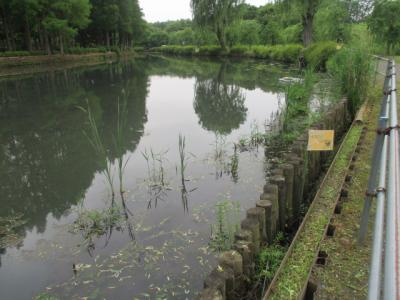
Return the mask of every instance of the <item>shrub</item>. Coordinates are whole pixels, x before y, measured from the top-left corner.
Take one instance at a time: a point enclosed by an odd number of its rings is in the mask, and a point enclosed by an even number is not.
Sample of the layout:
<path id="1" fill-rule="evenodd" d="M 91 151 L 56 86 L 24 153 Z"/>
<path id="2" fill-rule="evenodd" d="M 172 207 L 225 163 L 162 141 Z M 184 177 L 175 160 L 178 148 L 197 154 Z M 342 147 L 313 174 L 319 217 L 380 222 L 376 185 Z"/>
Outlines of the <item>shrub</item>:
<path id="1" fill-rule="evenodd" d="M 304 48 L 300 45 L 279 45 L 271 47 L 271 59 L 287 63 L 293 63 L 297 62 L 303 49 Z"/>
<path id="2" fill-rule="evenodd" d="M 248 54 L 250 47 L 241 45 L 237 45 L 239 46 L 235 46 L 230 49 L 230 54 L 234 56 L 246 56 L 244 55 Z"/>
<path id="3" fill-rule="evenodd" d="M 304 50 L 304 57 L 306 62 L 309 66 L 315 70 L 320 71 L 326 71 L 326 64 L 329 59 L 337 52 L 337 47 L 338 47 L 336 43 L 331 41 L 326 42 L 322 42 L 313 44 Z"/>
<path id="4" fill-rule="evenodd" d="M 271 59 L 272 47 L 266 46 L 254 46 L 253 45 L 252 50 L 254 57 L 264 59 Z"/>
<path id="5" fill-rule="evenodd" d="M 212 56 L 218 56 L 224 54 L 222 49 L 220 46 L 216 46 L 210 45 L 212 46 L 201 46 L 198 53 L 199 55 Z"/>

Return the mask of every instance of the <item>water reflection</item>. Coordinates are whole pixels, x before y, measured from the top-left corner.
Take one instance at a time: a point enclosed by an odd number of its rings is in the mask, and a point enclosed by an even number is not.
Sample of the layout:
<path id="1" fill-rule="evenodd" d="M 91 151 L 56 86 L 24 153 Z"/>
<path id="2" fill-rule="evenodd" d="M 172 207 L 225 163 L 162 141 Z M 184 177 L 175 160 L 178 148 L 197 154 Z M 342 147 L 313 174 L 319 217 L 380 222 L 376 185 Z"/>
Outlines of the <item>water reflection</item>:
<path id="1" fill-rule="evenodd" d="M 200 61 L 169 58 L 144 58 L 137 61 L 43 74 L 25 78 L 0 82 L 0 174 L 2 181 L 0 188 L 0 217 L 23 213 L 28 223 L 19 227 L 22 235 L 27 234 L 22 251 L 9 249 L 0 272 L 0 288 L 9 287 L 4 298 L 29 298 L 48 287 L 53 288 L 51 293 L 68 298 L 83 298 L 92 293 L 106 297 L 123 299 L 144 293 L 150 293 L 152 298 L 186 299 L 201 288 L 201 277 L 208 272 L 214 258 L 208 247 L 210 224 L 215 223 L 213 208 L 220 199 L 244 199 L 241 207 L 246 209 L 251 199 L 255 199 L 264 180 L 261 160 L 241 152 L 234 143 L 251 130 L 250 121 L 256 119 L 262 122 L 267 114 L 276 110 L 276 95 L 279 73 L 271 75 L 267 65 L 252 62 L 234 63 L 227 61 L 204 60 Z M 88 130 L 87 116 L 76 107 L 90 105 L 108 161 L 113 164 L 115 197 L 108 195 L 101 172 L 105 170 L 83 132 Z M 31 286 L 23 291 L 11 285 L 19 280 L 29 281 Z M 126 103 L 126 120 L 121 128 L 119 104 Z M 26 249 L 32 252 L 31 265 L 18 258 Z M 84 218 L 75 223 L 75 235 L 67 231 L 82 213 Z M 86 240 L 88 249 L 76 245 Z M 42 260 L 37 257 L 39 251 L 46 257 Z"/>
<path id="2" fill-rule="evenodd" d="M 23 235 L 25 231 L 35 227 L 39 233 L 46 229 L 46 217 L 50 212 L 55 218 L 60 218 L 64 212 L 83 198 L 96 172 L 101 171 L 99 163 L 82 131 L 87 125 L 87 118 L 76 107 L 85 105 L 85 98 L 90 104 L 96 121 L 99 125 L 99 133 L 107 148 L 108 156 L 110 160 L 120 157 L 128 150 L 133 152 L 143 133 L 144 125 L 147 119 L 146 103 L 148 79 L 141 64 L 107 65 L 108 72 L 82 71 L 67 71 L 60 73 L 50 73 L 19 80 L 4 81 L 0 83 L 0 141 L 0 177 L 2 181 L 0 187 L 0 217 L 23 214 L 27 222 L 18 231 Z M 129 117 L 124 125 L 119 152 L 113 147 L 113 135 L 117 130 L 117 98 L 127 97 L 126 106 Z"/>
<path id="3" fill-rule="evenodd" d="M 195 87 L 194 108 L 197 115 L 198 115 L 200 124 L 207 130 L 215 132 L 217 134 L 226 135 L 230 134 L 233 130 L 238 128 L 246 119 L 247 109 L 244 104 L 245 97 L 239 86 L 227 83 L 226 79 L 227 63 L 223 62 L 220 66 L 218 72 L 215 77 L 208 79 L 197 79 Z"/>

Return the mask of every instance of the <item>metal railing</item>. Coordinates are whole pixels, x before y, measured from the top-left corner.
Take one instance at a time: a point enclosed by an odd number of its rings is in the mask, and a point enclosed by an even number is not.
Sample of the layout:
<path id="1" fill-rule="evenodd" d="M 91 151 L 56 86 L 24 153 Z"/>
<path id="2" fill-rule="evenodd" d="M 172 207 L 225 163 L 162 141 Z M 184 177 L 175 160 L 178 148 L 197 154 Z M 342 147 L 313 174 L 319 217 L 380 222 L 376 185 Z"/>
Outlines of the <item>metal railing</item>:
<path id="1" fill-rule="evenodd" d="M 387 67 L 384 84 L 384 92 L 377 132 L 377 137 L 374 146 L 371 172 L 360 226 L 359 239 L 360 243 L 364 241 L 368 228 L 368 219 L 373 199 L 376 198 L 376 209 L 370 272 L 368 291 L 368 299 L 400 299 L 399 243 L 400 239 L 400 163 L 399 130 L 397 110 L 396 79 L 396 66 L 394 60 L 387 61 Z"/>

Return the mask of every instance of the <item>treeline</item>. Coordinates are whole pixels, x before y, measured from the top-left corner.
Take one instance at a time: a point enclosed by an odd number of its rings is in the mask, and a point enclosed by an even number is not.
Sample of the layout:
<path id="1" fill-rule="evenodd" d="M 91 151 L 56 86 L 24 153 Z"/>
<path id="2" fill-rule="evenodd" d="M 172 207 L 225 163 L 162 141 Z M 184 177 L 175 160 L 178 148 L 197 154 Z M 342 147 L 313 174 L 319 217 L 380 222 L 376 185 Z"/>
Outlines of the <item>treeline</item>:
<path id="1" fill-rule="evenodd" d="M 314 41 L 332 41 L 345 42 L 349 39 L 351 25 L 365 21 L 367 16 L 371 14 L 373 7 L 374 0 L 313 0 L 307 1 L 299 0 L 295 1 L 281 0 L 258 7 L 232 0 L 228 1 L 208 0 L 193 0 L 192 4 L 194 15 L 194 23 L 190 20 L 171 21 L 149 24 L 147 31 L 146 38 L 143 42 L 147 47 L 157 47 L 163 45 L 201 45 L 219 44 L 224 47 L 231 47 L 235 45 L 270 45 L 303 43 L 307 46 Z M 216 10 L 225 3 L 227 7 L 223 11 L 232 10 L 227 17 Z M 204 6 L 208 13 L 201 11 Z M 197 8 L 199 17 L 195 17 Z M 204 14 L 208 15 L 207 19 L 203 18 Z M 216 7 L 214 12 L 210 7 Z M 223 18 L 220 23 L 219 18 Z"/>
<path id="2" fill-rule="evenodd" d="M 48 54 L 59 53 L 63 54 L 67 48 L 76 47 L 97 47 L 101 46 L 109 48 L 113 47 L 124 49 L 131 47 L 143 37 L 145 24 L 142 13 L 137 0 L 0 0 L 0 51 L 12 51 L 25 50 L 30 52 L 42 51 Z"/>
<path id="3" fill-rule="evenodd" d="M 190 0 L 194 20 L 184 20 L 153 23 L 146 23 L 137 0 L 0 0 L 0 56 L 9 56 L 3 51 L 27 51 L 18 55 L 64 53 L 80 53 L 111 50 L 116 51 L 125 50 L 134 46 L 144 47 L 150 49 L 165 45 L 184 46 L 218 46 L 225 52 L 231 48 L 243 45 L 250 46 L 265 46 L 302 44 L 307 47 L 316 42 L 333 41 L 339 43 L 348 43 L 358 29 L 362 29 L 360 40 L 365 39 L 370 32 L 384 49 L 375 52 L 400 53 L 400 26 L 397 17 L 400 13 L 400 0 L 277 0 L 259 7 L 249 5 L 240 0 Z"/>

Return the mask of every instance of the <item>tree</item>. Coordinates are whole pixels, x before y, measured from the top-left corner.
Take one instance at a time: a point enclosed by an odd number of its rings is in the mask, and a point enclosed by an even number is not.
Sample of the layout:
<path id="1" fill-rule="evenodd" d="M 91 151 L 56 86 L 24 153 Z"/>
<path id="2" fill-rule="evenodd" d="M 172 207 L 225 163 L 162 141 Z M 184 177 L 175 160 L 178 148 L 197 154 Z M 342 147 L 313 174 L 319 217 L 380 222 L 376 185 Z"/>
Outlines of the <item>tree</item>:
<path id="1" fill-rule="evenodd" d="M 373 11 L 371 15 L 368 20 L 368 25 L 377 40 L 385 44 L 386 48 L 387 54 L 391 54 L 394 47 L 399 42 L 400 38 L 400 21 L 399 17 L 400 13 L 400 1 L 398 0 L 391 1 L 387 0 L 381 0 L 376 3 Z"/>
<path id="2" fill-rule="evenodd" d="M 10 3 L 10 9 L 18 19 L 22 22 L 23 26 L 25 45 L 26 50 L 31 51 L 33 50 L 32 43 L 32 38 L 31 36 L 32 30 L 31 28 L 36 25 L 36 19 L 40 6 L 38 0 L 11 0 Z"/>
<path id="3" fill-rule="evenodd" d="M 349 21 L 350 13 L 346 6 L 345 1 L 335 0 L 330 1 L 325 1 L 321 6 L 315 17 L 314 25 L 315 38 L 319 41 L 333 41 L 331 40 L 342 42 L 348 40 L 350 33 L 350 26 Z"/>
<path id="4" fill-rule="evenodd" d="M 216 34 L 220 45 L 223 49 L 226 49 L 226 32 L 228 27 L 232 25 L 234 21 L 238 19 L 239 15 L 239 11 L 238 6 L 243 3 L 243 0 L 191 0 L 191 4 L 193 16 L 194 23 L 202 29 L 209 29 Z"/>
<path id="5" fill-rule="evenodd" d="M 277 10 L 277 5 L 271 4 L 267 4 L 258 9 L 258 14 L 257 19 L 262 26 L 261 27 L 260 37 L 262 42 L 265 44 L 272 44 L 272 45 L 280 43 L 281 39 L 280 34 L 282 28 L 281 23 L 282 18 L 280 18 L 278 8 Z"/>
<path id="6" fill-rule="evenodd" d="M 118 21 L 120 16 L 119 7 L 115 1 L 93 0 L 91 1 L 93 8 L 91 17 L 92 21 L 89 30 L 93 32 L 100 31 L 101 40 L 105 37 L 105 43 L 109 49 L 111 45 L 111 37 L 112 33 L 116 31 L 118 27 Z"/>
<path id="7" fill-rule="evenodd" d="M 58 0 L 52 1 L 46 0 L 45 3 L 48 9 L 48 13 L 43 21 L 43 25 L 46 30 L 58 38 L 61 54 L 64 54 L 64 45 L 65 41 L 71 39 L 77 34 L 77 30 L 80 29 L 86 28 L 90 21 L 89 17 L 91 6 L 88 0 Z"/>
<path id="8" fill-rule="evenodd" d="M 281 0 L 280 2 L 285 5 L 290 5 L 300 13 L 302 23 L 303 27 L 303 42 L 306 47 L 312 43 L 313 39 L 313 28 L 314 18 L 323 0 Z"/>
<path id="9" fill-rule="evenodd" d="M 254 45 L 260 43 L 260 37 L 261 25 L 255 20 L 242 20 L 239 22 L 237 22 L 228 29 L 227 39 L 230 47 L 231 46 L 238 43 L 244 45 Z"/>

